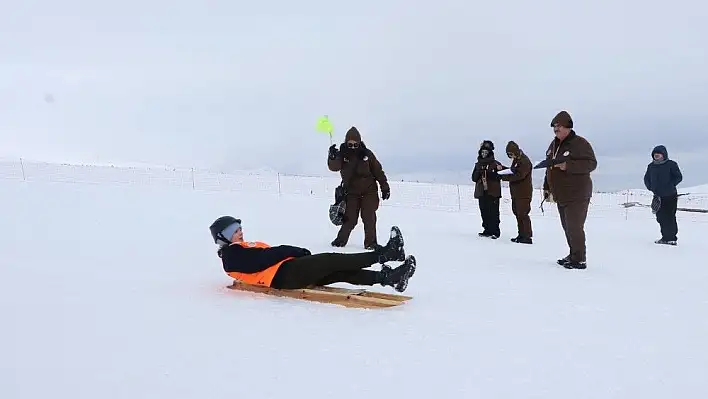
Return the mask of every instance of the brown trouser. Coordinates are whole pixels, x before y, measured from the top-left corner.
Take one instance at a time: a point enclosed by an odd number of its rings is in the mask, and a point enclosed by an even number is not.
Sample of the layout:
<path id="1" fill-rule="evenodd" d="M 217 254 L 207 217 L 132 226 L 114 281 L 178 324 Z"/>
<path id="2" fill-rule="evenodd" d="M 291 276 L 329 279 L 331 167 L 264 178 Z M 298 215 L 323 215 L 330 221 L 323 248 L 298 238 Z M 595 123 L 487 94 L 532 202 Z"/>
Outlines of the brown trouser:
<path id="1" fill-rule="evenodd" d="M 533 234 L 532 229 L 531 220 L 529 216 L 531 209 L 531 198 L 512 198 L 512 213 L 516 216 L 517 222 L 518 236 L 526 238 L 531 238 Z"/>
<path id="2" fill-rule="evenodd" d="M 581 262 L 586 262 L 586 238 L 584 230 L 584 225 L 586 220 L 590 199 L 562 204 L 557 204 L 558 209 L 562 226 L 565 232 L 566 238 L 570 251 L 570 261 Z"/>
<path id="3" fill-rule="evenodd" d="M 377 238 L 376 227 L 377 217 L 376 212 L 379 206 L 379 201 L 378 192 L 373 192 L 362 196 L 349 194 L 346 198 L 346 209 L 343 223 L 337 236 L 336 240 L 344 244 L 348 242 L 350 234 L 357 224 L 360 214 L 364 227 L 364 246 L 367 247 L 377 243 Z"/>

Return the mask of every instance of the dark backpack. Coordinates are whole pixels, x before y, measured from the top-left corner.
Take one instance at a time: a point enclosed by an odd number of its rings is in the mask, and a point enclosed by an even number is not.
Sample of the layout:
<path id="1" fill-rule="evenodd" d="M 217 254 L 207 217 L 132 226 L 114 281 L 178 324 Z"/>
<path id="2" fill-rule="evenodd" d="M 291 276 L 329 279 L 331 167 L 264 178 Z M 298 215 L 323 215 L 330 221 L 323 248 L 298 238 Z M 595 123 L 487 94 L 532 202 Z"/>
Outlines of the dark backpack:
<path id="1" fill-rule="evenodd" d="M 345 219 L 346 205 L 346 199 L 347 191 L 343 184 L 341 184 L 335 188 L 334 199 L 334 203 L 330 205 L 329 210 L 329 217 L 331 222 L 336 226 L 340 226 L 344 223 Z"/>

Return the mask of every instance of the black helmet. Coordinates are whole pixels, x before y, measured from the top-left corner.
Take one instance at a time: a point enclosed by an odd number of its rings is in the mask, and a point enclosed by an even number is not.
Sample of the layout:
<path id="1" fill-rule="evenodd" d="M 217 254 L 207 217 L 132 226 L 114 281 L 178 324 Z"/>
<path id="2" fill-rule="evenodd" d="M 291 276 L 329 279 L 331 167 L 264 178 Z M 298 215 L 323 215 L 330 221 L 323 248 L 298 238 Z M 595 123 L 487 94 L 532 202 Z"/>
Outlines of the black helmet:
<path id="1" fill-rule="evenodd" d="M 227 243 L 231 241 L 220 233 L 226 228 L 231 225 L 235 223 L 241 224 L 241 219 L 237 219 L 231 216 L 221 216 L 214 221 L 209 228 L 213 239 L 216 244 L 220 240 Z"/>

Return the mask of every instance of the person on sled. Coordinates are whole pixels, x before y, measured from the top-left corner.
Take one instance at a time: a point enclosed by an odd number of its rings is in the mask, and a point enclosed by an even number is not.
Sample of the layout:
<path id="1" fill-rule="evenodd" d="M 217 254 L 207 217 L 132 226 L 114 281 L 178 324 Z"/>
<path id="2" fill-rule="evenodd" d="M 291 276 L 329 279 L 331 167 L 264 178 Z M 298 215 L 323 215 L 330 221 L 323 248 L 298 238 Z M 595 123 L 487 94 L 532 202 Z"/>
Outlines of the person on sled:
<path id="1" fill-rule="evenodd" d="M 221 216 L 210 225 L 211 236 L 219 248 L 217 252 L 222 261 L 223 268 L 227 275 L 244 283 L 280 289 L 299 289 L 342 282 L 357 285 L 372 286 L 376 284 L 393 287 L 397 292 L 404 292 L 416 268 L 415 256 L 405 254 L 403 237 L 399 228 L 395 226 L 391 228 L 390 238 L 387 244 L 372 251 L 357 253 L 321 253 L 313 254 L 306 248 L 288 245 L 271 246 L 266 243 L 258 241 L 245 241 L 241 221 L 231 216 Z M 384 263 L 392 261 L 403 261 L 400 266 L 393 268 Z M 365 269 L 378 263 L 383 265 L 380 271 Z"/>

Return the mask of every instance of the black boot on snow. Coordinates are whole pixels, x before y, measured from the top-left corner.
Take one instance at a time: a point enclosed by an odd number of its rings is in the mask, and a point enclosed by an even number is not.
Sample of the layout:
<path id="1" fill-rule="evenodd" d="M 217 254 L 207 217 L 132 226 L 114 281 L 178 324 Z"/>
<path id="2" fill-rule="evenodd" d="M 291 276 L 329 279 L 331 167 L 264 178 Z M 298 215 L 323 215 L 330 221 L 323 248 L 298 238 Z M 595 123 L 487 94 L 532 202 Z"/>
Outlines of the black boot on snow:
<path id="1" fill-rule="evenodd" d="M 568 255 L 565 257 L 557 260 L 557 263 L 562 266 L 564 266 L 569 263 L 570 263 L 570 255 Z"/>
<path id="2" fill-rule="evenodd" d="M 562 266 L 567 269 L 586 269 L 587 267 L 586 262 L 579 262 L 570 260 Z"/>
<path id="3" fill-rule="evenodd" d="M 402 234 L 400 230 L 397 226 L 392 226 L 390 234 L 390 238 L 386 246 L 376 248 L 374 252 L 378 254 L 378 259 L 380 264 L 390 261 L 404 261 L 406 258 L 404 248 L 404 242 Z"/>
<path id="4" fill-rule="evenodd" d="M 512 242 L 519 243 L 528 244 L 532 244 L 532 239 L 528 237 L 521 236 L 517 236 L 517 237 L 511 239 Z"/>
<path id="5" fill-rule="evenodd" d="M 403 264 L 393 269 L 389 266 L 385 265 L 382 268 L 380 276 L 381 276 L 380 283 L 383 286 L 389 286 L 394 287 L 395 290 L 399 292 L 404 292 L 407 287 L 409 279 L 414 275 L 416 268 L 416 260 L 413 255 L 409 255 L 405 260 Z"/>

